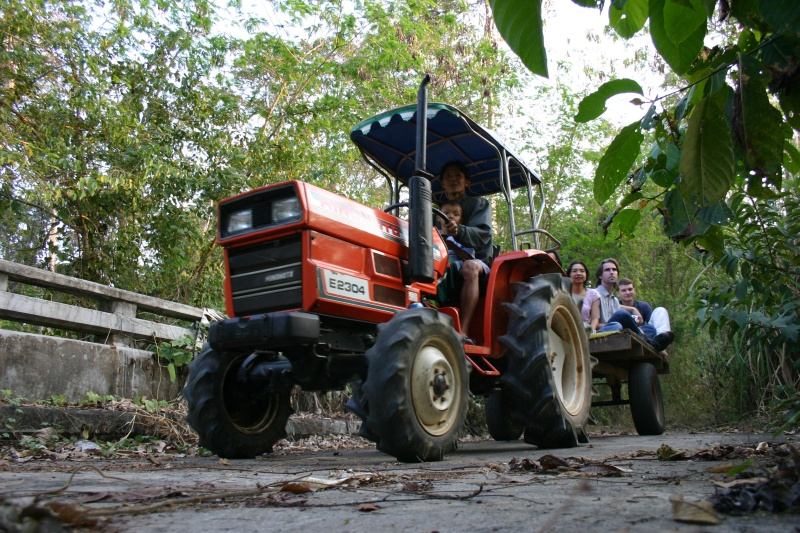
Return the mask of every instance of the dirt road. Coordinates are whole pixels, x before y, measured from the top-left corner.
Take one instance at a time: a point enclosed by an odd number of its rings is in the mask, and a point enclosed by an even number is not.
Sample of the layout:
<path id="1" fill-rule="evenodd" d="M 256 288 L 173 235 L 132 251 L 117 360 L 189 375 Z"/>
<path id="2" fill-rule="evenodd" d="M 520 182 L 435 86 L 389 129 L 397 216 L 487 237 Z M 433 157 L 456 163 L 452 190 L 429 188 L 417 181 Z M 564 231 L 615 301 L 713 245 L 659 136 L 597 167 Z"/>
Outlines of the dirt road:
<path id="1" fill-rule="evenodd" d="M 107 460 L 94 457 L 83 461 L 34 461 L 0 464 L 0 531 L 20 526 L 20 514 L 43 520 L 45 506 L 61 516 L 61 522 L 110 531 L 574 531 L 592 527 L 606 531 L 703 530 L 728 531 L 785 531 L 800 528 L 800 516 L 760 512 L 743 516 L 718 515 L 719 524 L 700 504 L 719 489 L 713 482 L 729 483 L 734 479 L 724 474 L 736 466 L 750 464 L 753 468 L 775 461 L 787 447 L 772 436 L 736 433 L 674 433 L 656 437 L 622 436 L 593 436 L 590 446 L 557 450 L 539 450 L 523 443 L 467 442 L 443 462 L 403 465 L 372 449 L 351 449 L 266 455 L 254 460 L 227 461 L 214 457 L 165 456 Z M 684 503 L 670 502 L 679 497 Z"/>

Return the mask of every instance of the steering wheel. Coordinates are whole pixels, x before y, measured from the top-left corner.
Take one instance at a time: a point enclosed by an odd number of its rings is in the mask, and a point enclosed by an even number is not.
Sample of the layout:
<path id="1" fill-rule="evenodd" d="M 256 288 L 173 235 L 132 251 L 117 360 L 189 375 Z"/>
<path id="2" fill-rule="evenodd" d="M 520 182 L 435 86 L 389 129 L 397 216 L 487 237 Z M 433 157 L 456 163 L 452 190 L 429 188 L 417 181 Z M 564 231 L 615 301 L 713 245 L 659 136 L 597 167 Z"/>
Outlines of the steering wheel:
<path id="1" fill-rule="evenodd" d="M 392 204 L 384 208 L 384 212 L 390 213 L 396 211 L 400 208 L 405 207 L 409 207 L 409 202 L 400 202 L 398 203 Z M 436 216 L 440 217 L 445 224 L 449 221 L 449 217 L 443 212 L 439 209 L 435 207 L 432 207 L 432 213 Z"/>

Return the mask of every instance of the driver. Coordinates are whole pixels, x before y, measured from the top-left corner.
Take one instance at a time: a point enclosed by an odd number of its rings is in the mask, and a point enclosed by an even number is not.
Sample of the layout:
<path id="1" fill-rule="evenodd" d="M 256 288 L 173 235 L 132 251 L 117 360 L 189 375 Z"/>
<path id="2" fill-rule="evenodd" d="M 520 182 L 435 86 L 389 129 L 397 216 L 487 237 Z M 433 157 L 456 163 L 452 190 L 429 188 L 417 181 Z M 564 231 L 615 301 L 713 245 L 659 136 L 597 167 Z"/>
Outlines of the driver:
<path id="1" fill-rule="evenodd" d="M 483 264 L 488 264 L 492 257 L 492 241 L 491 212 L 489 204 L 485 198 L 466 196 L 466 190 L 469 185 L 468 173 L 465 165 L 454 160 L 444 166 L 441 173 L 442 188 L 448 201 L 458 201 L 463 211 L 460 224 L 450 218 L 444 226 L 444 233 L 455 238 L 458 242 L 475 250 L 475 259 L 466 260 L 459 266 L 453 266 L 459 272 L 461 280 L 460 301 L 462 331 L 467 335 L 470 323 L 479 299 L 480 277 L 485 276 Z M 467 338 L 465 342 L 472 343 L 471 339 Z"/>

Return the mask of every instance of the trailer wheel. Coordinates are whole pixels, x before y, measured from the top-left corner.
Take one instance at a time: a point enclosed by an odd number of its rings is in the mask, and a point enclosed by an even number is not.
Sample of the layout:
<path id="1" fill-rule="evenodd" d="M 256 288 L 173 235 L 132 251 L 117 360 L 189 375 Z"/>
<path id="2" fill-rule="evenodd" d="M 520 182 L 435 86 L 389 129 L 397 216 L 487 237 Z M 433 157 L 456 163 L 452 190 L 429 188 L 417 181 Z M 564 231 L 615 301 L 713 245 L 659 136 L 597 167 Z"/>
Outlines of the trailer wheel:
<path id="1" fill-rule="evenodd" d="M 576 446 L 580 442 L 585 442 L 584 428 L 590 414 L 592 373 L 587 336 L 578 310 L 569 293 L 569 288 L 559 273 L 539 275 L 527 282 L 517 283 L 515 300 L 506 306 L 510 314 L 508 333 L 499 339 L 507 347 L 508 370 L 501 380 L 513 397 L 511 403 L 515 409 L 514 417 L 525 422 L 524 441 L 543 448 Z"/>
<path id="2" fill-rule="evenodd" d="M 629 372 L 629 395 L 631 412 L 635 427 L 639 435 L 659 435 L 664 432 L 665 426 L 664 406 L 660 382 L 655 366 L 651 363 L 644 362 L 634 365 Z"/>
<path id="3" fill-rule="evenodd" d="M 489 434 L 495 441 L 509 441 L 518 440 L 524 431 L 524 426 L 511 418 L 511 409 L 505 393 L 501 390 L 495 390 L 488 396 L 485 407 L 486 420 Z"/>
<path id="4" fill-rule="evenodd" d="M 456 448 L 458 435 L 464 424 L 467 409 L 468 379 L 465 357 L 459 337 L 453 328 L 450 318 L 433 309 L 421 308 L 400 312 L 388 322 L 380 326 L 376 343 L 367 351 L 368 373 L 363 390 L 367 400 L 367 430 L 376 437 L 378 449 L 403 461 L 409 462 L 442 460 L 445 454 Z"/>
<path id="5" fill-rule="evenodd" d="M 237 370 L 248 355 L 243 353 L 216 352 L 207 345 L 199 356 L 192 362 L 184 392 L 188 405 L 187 423 L 198 433 L 200 444 L 221 457 L 228 458 L 250 458 L 271 451 L 274 443 L 285 436 L 285 427 L 291 411 L 288 389 L 269 391 L 255 395 L 244 391 L 236 379 Z"/>

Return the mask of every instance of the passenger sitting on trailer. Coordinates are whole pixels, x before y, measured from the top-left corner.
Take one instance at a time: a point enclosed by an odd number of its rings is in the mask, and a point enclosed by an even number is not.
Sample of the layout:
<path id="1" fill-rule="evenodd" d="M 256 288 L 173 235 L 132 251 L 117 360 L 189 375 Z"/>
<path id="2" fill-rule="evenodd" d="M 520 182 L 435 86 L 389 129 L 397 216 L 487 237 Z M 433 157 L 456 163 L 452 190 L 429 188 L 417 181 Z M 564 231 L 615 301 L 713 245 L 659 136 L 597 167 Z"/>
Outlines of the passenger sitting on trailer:
<path id="1" fill-rule="evenodd" d="M 671 327 L 668 312 L 664 307 L 658 307 L 653 309 L 649 303 L 644 301 L 636 300 L 636 294 L 634 284 L 632 280 L 626 278 L 622 278 L 618 280 L 619 300 L 622 305 L 634 307 L 639 310 L 642 315 L 644 323 L 639 328 L 648 341 L 656 351 L 663 351 L 673 341 L 674 337 Z"/>
<path id="2" fill-rule="evenodd" d="M 614 258 L 607 258 L 602 261 L 597 271 L 597 286 L 596 290 L 600 296 L 599 300 L 593 301 L 590 315 L 592 331 L 617 331 L 623 329 L 629 329 L 638 334 L 642 334 L 638 326 L 645 323 L 639 310 L 634 307 L 622 305 L 614 294 L 619 274 L 619 264 Z"/>
<path id="3" fill-rule="evenodd" d="M 462 215 L 460 223 L 449 219 L 444 225 L 443 232 L 446 237 L 451 236 L 459 243 L 474 250 L 475 259 L 467 259 L 460 265 L 453 265 L 450 270 L 458 272 L 456 286 L 460 285 L 460 305 L 462 332 L 467 336 L 470 323 L 479 299 L 481 278 L 485 278 L 485 266 L 492 260 L 492 241 L 491 212 L 489 204 L 485 198 L 466 196 L 466 190 L 469 185 L 468 172 L 465 165 L 454 160 L 444 166 L 441 173 L 441 185 L 447 200 L 456 202 L 460 205 Z M 472 342 L 467 337 L 466 342 Z"/>

